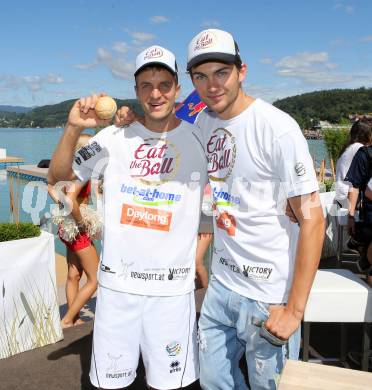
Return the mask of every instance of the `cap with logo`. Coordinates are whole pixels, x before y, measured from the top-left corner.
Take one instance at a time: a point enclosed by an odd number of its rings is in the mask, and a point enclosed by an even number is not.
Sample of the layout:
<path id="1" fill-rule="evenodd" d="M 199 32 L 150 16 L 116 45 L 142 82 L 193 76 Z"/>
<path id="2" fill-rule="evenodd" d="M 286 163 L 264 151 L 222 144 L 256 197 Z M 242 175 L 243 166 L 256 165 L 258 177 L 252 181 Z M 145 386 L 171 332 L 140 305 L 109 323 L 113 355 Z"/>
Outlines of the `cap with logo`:
<path id="1" fill-rule="evenodd" d="M 202 62 L 210 60 L 216 60 L 229 63 L 241 62 L 238 46 L 231 34 L 225 31 L 217 29 L 207 29 L 196 35 L 191 41 L 188 48 L 188 53 L 187 72 L 194 66 Z"/>
<path id="2" fill-rule="evenodd" d="M 155 45 L 148 48 L 143 51 L 137 56 L 136 61 L 134 77 L 143 69 L 148 66 L 153 65 L 157 65 L 165 68 L 173 74 L 177 74 L 177 65 L 175 57 L 173 53 L 166 49 L 160 46 Z"/>

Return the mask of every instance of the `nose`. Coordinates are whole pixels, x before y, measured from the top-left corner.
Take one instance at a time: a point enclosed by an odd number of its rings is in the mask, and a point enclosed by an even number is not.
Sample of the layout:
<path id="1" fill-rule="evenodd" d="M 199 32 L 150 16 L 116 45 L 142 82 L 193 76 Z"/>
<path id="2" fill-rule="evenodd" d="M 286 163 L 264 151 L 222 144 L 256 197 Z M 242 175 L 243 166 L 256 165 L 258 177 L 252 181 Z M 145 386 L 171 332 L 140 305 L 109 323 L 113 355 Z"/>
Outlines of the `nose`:
<path id="1" fill-rule="evenodd" d="M 151 98 L 156 99 L 160 97 L 161 95 L 161 94 L 158 88 L 153 88 L 151 92 Z"/>
<path id="2" fill-rule="evenodd" d="M 207 78 L 207 89 L 210 91 L 217 90 L 219 86 L 219 85 L 215 77 L 212 76 Z"/>

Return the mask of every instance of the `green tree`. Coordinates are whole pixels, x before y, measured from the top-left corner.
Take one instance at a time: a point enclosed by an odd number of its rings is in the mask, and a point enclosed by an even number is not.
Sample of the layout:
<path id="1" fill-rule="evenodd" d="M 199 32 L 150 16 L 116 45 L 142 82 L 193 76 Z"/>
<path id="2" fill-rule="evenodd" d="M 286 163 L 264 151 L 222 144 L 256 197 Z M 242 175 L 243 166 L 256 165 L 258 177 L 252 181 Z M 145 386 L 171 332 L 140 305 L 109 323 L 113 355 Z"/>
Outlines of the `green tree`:
<path id="1" fill-rule="evenodd" d="M 317 91 L 295 96 L 285 98 L 274 102 L 273 105 L 279 108 L 296 118 L 300 125 L 304 126 L 308 125 L 308 120 L 318 118 L 321 120 L 326 120 L 334 124 L 339 123 L 346 124 L 350 114 L 366 114 L 372 112 L 372 88 L 360 88 L 358 89 L 340 89 Z"/>
<path id="2" fill-rule="evenodd" d="M 349 130 L 328 129 L 324 131 L 324 138 L 327 151 L 330 158 L 335 162 L 338 158 L 341 150 L 344 145 L 348 140 L 349 136 Z"/>

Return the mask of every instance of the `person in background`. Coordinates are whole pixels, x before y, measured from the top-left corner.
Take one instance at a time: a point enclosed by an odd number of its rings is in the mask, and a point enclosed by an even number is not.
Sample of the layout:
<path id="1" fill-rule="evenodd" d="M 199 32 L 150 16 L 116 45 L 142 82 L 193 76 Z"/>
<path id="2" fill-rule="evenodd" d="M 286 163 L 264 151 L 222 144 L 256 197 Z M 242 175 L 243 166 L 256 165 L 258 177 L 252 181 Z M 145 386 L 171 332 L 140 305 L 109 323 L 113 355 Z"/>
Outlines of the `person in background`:
<path id="1" fill-rule="evenodd" d="M 368 183 L 365 193 L 365 197 L 370 201 L 372 202 L 372 178 L 371 178 Z M 369 262 L 371 265 L 372 266 L 372 244 L 370 244 L 369 247 L 367 255 L 368 257 Z M 372 267 L 369 270 L 367 277 L 367 281 L 368 283 L 372 288 Z"/>
<path id="2" fill-rule="evenodd" d="M 359 149 L 354 157 L 345 179 L 352 185 L 348 195 L 349 203 L 348 230 L 353 239 L 356 244 L 356 248 L 360 254 L 360 258 L 357 263 L 358 270 L 366 274 L 367 282 L 372 288 L 372 145 Z M 358 351 L 350 351 L 348 355 L 349 359 L 355 364 L 360 365 L 361 361 L 361 353 Z M 359 222 L 355 222 L 355 215 L 358 198 L 362 204 L 359 210 Z M 372 120 L 363 119 L 364 126 L 369 126 L 372 130 Z M 370 352 L 369 356 L 370 362 L 372 359 L 372 355 Z"/>
<path id="3" fill-rule="evenodd" d="M 85 304 L 92 296 L 95 292 L 97 288 L 97 272 L 99 260 L 96 249 L 86 230 L 86 226 L 80 210 L 80 205 L 88 205 L 91 192 L 91 182 L 76 183 L 71 186 L 64 192 L 72 207 L 71 215 L 79 229 L 78 235 L 71 241 L 63 240 L 62 226 L 59 226 L 58 235 L 66 247 L 66 255 L 68 270 L 66 284 L 66 289 L 67 311 L 61 321 L 62 328 L 65 328 L 84 323 L 80 318 L 80 311 Z M 87 134 L 82 134 L 77 141 L 76 151 L 87 144 L 91 136 Z M 53 200 L 57 203 L 61 202 L 60 196 L 53 185 L 48 184 L 48 191 Z M 85 284 L 80 289 L 80 282 L 83 272 L 85 273 L 87 280 Z"/>
<path id="4" fill-rule="evenodd" d="M 357 120 L 351 127 L 348 140 L 341 150 L 336 165 L 336 185 L 335 190 L 336 192 L 335 199 L 340 207 L 348 208 L 348 198 L 349 184 L 345 180 L 346 175 L 350 167 L 352 160 L 356 153 L 362 146 L 366 146 L 372 144 L 372 128 L 364 120 Z"/>
<path id="5" fill-rule="evenodd" d="M 359 149 L 355 155 L 345 178 L 351 185 L 348 195 L 349 204 L 348 227 L 349 234 L 351 235 L 356 248 L 360 254 L 360 258 L 357 263 L 359 270 L 366 273 L 369 282 L 371 283 L 372 275 L 371 269 L 372 261 L 372 199 L 370 190 L 368 189 L 372 174 L 372 144 Z M 366 118 L 359 120 L 361 126 L 366 127 L 372 134 L 372 120 Z M 358 200 L 360 201 L 361 205 L 359 209 L 359 222 L 355 222 L 355 216 Z"/>
<path id="6" fill-rule="evenodd" d="M 365 193 L 365 195 L 368 199 L 372 201 L 372 178 L 371 178 L 368 183 L 367 186 Z"/>

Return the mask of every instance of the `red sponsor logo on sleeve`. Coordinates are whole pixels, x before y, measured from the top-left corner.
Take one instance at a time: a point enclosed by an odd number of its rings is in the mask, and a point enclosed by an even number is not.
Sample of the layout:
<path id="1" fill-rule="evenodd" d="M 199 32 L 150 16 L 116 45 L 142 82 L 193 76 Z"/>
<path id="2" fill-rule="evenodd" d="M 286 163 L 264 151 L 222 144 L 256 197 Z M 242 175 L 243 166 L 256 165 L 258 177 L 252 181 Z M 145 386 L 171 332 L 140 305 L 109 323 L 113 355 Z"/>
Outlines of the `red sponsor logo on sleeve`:
<path id="1" fill-rule="evenodd" d="M 218 216 L 216 223 L 217 221 L 217 227 L 226 231 L 229 236 L 235 236 L 236 226 L 236 219 L 225 211 Z"/>

